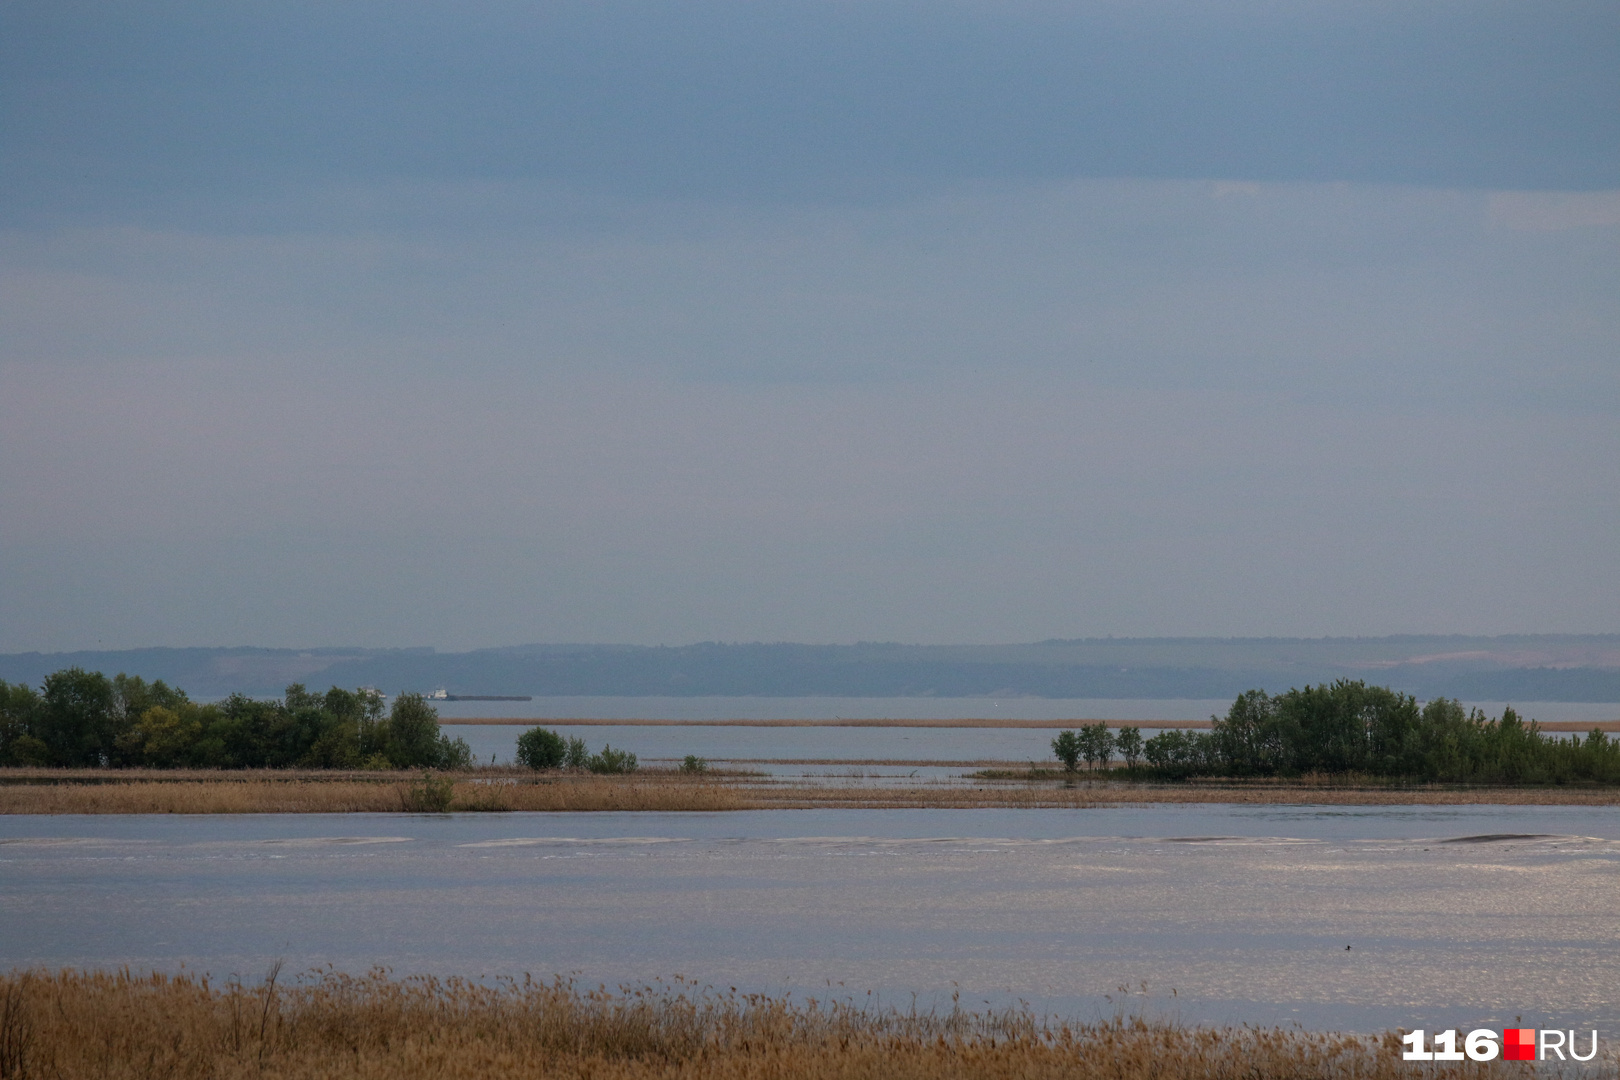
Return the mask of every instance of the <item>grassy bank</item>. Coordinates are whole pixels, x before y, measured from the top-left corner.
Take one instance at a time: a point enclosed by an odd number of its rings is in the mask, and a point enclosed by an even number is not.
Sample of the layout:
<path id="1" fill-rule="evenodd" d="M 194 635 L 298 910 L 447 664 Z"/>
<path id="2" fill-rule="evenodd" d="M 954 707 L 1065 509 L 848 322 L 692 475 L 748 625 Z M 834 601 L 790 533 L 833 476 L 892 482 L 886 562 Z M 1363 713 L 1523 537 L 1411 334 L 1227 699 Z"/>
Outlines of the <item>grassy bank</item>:
<path id="1" fill-rule="evenodd" d="M 1078 808 L 1125 804 L 1188 803 L 1387 805 L 1415 804 L 1620 805 L 1620 789 L 1605 787 L 1406 786 L 1332 778 L 1285 781 L 1270 780 L 1151 783 L 1090 779 L 1064 781 L 1046 769 L 1032 774 L 1034 779 L 986 780 L 970 785 L 838 786 L 762 780 L 759 776 L 645 771 L 619 776 L 492 769 L 430 777 L 405 773 L 335 773 L 324 771 L 34 770 L 0 770 L 0 814 L 268 813 L 577 811 L 710 811 L 817 808 Z"/>
<path id="2" fill-rule="evenodd" d="M 1026 1013 L 917 1015 L 876 1008 L 699 992 L 689 987 L 583 992 L 566 983 L 481 986 L 464 982 L 332 975 L 252 987 L 211 985 L 205 978 L 69 972 L 0 977 L 0 1077 L 116 1080 L 155 1076 L 184 1080 L 437 1077 L 444 1080 L 560 1077 L 617 1080 L 648 1078 L 819 1078 L 907 1080 L 911 1078 L 1063 1078 L 1254 1080 L 1311 1077 L 1325 1080 L 1529 1074 L 1513 1065 L 1426 1067 L 1419 1073 L 1401 1060 L 1394 1035 L 1374 1039 L 1255 1029 L 1191 1029 L 1129 1021 L 1077 1026 L 1045 1022 Z"/>

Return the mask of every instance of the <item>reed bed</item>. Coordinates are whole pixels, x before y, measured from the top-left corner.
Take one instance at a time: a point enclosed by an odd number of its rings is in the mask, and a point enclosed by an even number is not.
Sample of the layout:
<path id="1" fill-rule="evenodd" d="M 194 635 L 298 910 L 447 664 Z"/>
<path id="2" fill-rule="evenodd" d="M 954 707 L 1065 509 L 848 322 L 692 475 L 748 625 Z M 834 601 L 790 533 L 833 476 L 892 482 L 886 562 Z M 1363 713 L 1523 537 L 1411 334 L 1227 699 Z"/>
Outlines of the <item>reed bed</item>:
<path id="1" fill-rule="evenodd" d="M 149 814 L 574 811 L 716 811 L 815 808 L 1081 808 L 1115 805 L 1218 803 L 1290 805 L 1619 805 L 1620 787 L 1400 786 L 1321 779 L 1150 783 L 1088 778 L 929 783 L 882 786 L 867 784 L 812 784 L 725 773 L 696 775 L 650 770 L 619 776 L 491 769 L 432 777 L 402 773 L 323 775 L 317 772 L 167 775 L 109 770 L 0 770 L 0 814 Z"/>
<path id="2" fill-rule="evenodd" d="M 586 991 L 567 981 L 478 984 L 465 981 L 316 972 L 286 984 L 274 970 L 260 985 L 213 984 L 205 977 L 98 972 L 16 973 L 0 978 L 0 1079 L 129 1080 L 152 1077 L 191 1080 L 354 1078 L 358 1080 L 572 1078 L 596 1080 L 674 1080 L 687 1077 L 855 1080 L 1043 1080 L 1049 1078 L 1248 1080 L 1402 1080 L 1531 1075 L 1516 1064 L 1415 1066 L 1401 1062 L 1395 1035 L 1367 1038 L 1248 1028 L 1200 1029 L 1128 1019 L 1084 1026 L 1044 1020 L 1027 1012 L 918 1014 L 873 1006 L 712 992 L 687 984 Z"/>
<path id="3" fill-rule="evenodd" d="M 228 779 L 159 781 L 145 779 L 108 783 L 0 784 L 0 814 L 176 814 L 503 811 L 717 811 L 749 808 L 746 792 L 715 781 L 688 781 L 675 777 L 588 777 L 523 783 L 506 780 L 441 778 L 450 787 L 449 798 L 440 804 L 422 799 L 423 781 L 305 780 Z"/>

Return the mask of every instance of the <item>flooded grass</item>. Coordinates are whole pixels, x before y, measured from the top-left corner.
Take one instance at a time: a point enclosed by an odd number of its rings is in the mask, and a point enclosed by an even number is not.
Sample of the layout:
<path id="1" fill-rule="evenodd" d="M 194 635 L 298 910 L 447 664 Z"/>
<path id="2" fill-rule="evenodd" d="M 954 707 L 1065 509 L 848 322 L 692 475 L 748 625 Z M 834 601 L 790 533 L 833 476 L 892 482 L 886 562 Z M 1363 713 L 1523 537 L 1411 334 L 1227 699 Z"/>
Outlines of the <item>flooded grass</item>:
<path id="1" fill-rule="evenodd" d="M 1513 1064 L 1413 1066 L 1402 1062 L 1396 1035 L 1366 1038 L 1262 1028 L 1191 1028 L 1126 1019 L 1082 1026 L 1044 1020 L 1025 1011 L 920 1013 L 870 1005 L 713 992 L 685 983 L 655 987 L 584 990 L 568 982 L 508 982 L 494 987 L 455 979 L 359 977 L 323 972 L 288 981 L 275 969 L 259 985 L 213 984 L 205 977 L 96 972 L 18 973 L 0 977 L 0 1075 L 10 1078 L 292 1078 L 585 1078 L 619 1080 L 649 1078 L 919 1078 L 1063 1078 L 1264 1080 L 1301 1077 L 1368 1080 L 1531 1074 Z"/>

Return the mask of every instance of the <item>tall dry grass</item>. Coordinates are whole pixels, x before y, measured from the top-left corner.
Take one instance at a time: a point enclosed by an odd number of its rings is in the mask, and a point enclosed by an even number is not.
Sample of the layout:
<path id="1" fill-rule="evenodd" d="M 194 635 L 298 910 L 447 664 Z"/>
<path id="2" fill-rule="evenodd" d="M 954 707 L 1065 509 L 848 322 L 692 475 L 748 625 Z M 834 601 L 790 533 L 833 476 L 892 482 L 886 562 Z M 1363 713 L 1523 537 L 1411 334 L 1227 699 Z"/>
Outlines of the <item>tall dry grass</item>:
<path id="1" fill-rule="evenodd" d="M 49 771 L 0 770 L 0 814 L 275 813 L 323 812 L 686 811 L 822 808 L 1060 808 L 1177 803 L 1390 805 L 1620 805 L 1620 787 L 1403 786 L 1347 783 L 1342 780 L 1135 782 L 1089 779 L 901 785 L 892 786 L 803 784 L 758 777 L 647 771 L 617 777 L 577 773 L 540 775 L 528 771 L 491 769 L 471 774 L 447 774 L 427 784 L 414 774 L 228 772 L 157 775 L 156 771 L 63 770 Z M 448 790 L 448 801 L 422 797 L 441 785 Z"/>
<path id="2" fill-rule="evenodd" d="M 1394 1035 L 1372 1039 L 1246 1028 L 1192 1029 L 1127 1020 L 1078 1027 L 1043 1021 L 1025 1012 L 918 1015 L 840 1004 L 705 992 L 689 985 L 586 993 L 567 983 L 513 983 L 492 987 L 456 980 L 317 974 L 289 986 L 273 977 L 259 986 L 215 985 L 200 977 L 89 972 L 11 974 L 0 979 L 0 1079 L 131 1080 L 158 1077 L 187 1080 L 355 1078 L 359 1080 L 568 1078 L 618 1080 L 661 1078 L 883 1080 L 1038 1080 L 1068 1078 L 1188 1080 L 1376 1080 L 1529 1075 L 1515 1064 L 1418 1066 L 1402 1063 Z"/>
<path id="3" fill-rule="evenodd" d="M 170 781 L 137 780 L 106 783 L 0 784 L 0 814 L 184 814 L 396 812 L 426 809 L 412 795 L 419 789 L 420 781 L 214 779 Z M 642 778 L 585 776 L 526 783 L 508 780 L 454 779 L 448 811 L 525 811 L 734 810 L 748 807 L 743 791 L 710 780 L 684 781 L 675 777 Z"/>

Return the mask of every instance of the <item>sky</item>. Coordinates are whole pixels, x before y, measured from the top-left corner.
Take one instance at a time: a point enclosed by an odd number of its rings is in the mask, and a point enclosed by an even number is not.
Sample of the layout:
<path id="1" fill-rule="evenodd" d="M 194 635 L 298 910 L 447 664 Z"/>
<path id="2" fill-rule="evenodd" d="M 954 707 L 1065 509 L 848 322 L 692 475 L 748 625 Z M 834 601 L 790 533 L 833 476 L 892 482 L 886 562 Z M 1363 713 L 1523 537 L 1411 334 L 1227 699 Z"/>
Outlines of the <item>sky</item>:
<path id="1" fill-rule="evenodd" d="M 187 645 L 476 647 L 527 642 L 823 641 L 992 642 L 1087 636 L 1617 632 L 1620 607 L 1620 7 L 1609 0 L 933 0 L 461 0 L 451 2 L 0 2 L 0 651 Z"/>

